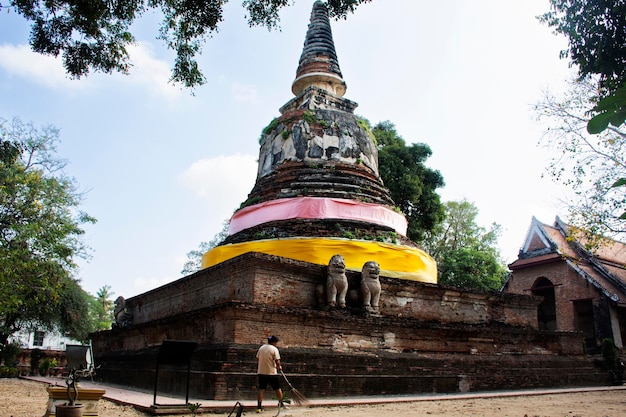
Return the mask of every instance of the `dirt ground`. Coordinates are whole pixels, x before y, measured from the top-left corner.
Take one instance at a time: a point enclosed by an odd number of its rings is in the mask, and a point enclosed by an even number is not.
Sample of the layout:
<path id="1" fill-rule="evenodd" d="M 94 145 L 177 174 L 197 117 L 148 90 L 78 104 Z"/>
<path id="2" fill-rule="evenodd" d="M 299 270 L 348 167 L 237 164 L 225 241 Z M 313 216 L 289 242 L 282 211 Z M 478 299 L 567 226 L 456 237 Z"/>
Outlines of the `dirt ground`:
<path id="1" fill-rule="evenodd" d="M 626 416 L 626 390 L 603 391 L 510 397 L 424 401 L 378 405 L 368 405 L 308 408 L 302 407 L 293 407 L 279 414 L 283 417 L 342 417 L 347 415 L 361 417 L 378 417 L 382 416 L 405 417 L 425 416 L 434 417 L 480 416 L 485 417 L 621 417 Z M 0 417 L 41 417 L 45 412 L 48 397 L 45 384 L 37 382 L 18 379 L 0 379 Z M 131 407 L 118 405 L 101 399 L 100 410 L 100 417 L 145 417 L 150 415 L 138 411 Z M 272 417 L 276 415 L 276 409 L 268 409 L 261 416 Z M 257 415 L 252 411 L 246 411 L 244 415 Z"/>

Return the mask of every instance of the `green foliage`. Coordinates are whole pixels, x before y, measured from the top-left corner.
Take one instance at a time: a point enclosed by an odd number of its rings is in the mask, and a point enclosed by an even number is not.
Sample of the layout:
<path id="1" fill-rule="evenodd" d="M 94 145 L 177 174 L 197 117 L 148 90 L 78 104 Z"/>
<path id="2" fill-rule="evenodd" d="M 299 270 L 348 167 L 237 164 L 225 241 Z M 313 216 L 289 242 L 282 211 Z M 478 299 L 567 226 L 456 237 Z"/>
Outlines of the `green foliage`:
<path id="1" fill-rule="evenodd" d="M 589 121 L 587 127 L 589 133 L 594 134 L 601 133 L 610 125 L 620 127 L 626 119 L 626 29 L 626 0 L 550 0 L 551 6 L 550 11 L 539 17 L 540 21 L 549 25 L 555 32 L 566 36 L 569 41 L 568 49 L 560 52 L 562 58 L 568 57 L 578 68 L 578 72 L 581 80 L 594 75 L 599 75 L 598 89 L 587 98 L 598 103 L 592 109 L 593 116 Z"/>
<path id="2" fill-rule="evenodd" d="M 598 102 L 598 103 L 591 111 L 597 114 L 591 118 L 587 125 L 587 131 L 591 134 L 598 134 L 609 128 L 609 125 L 618 128 L 626 121 L 626 84 Z"/>
<path id="3" fill-rule="evenodd" d="M 609 338 L 602 339 L 601 350 L 604 361 L 604 366 L 608 369 L 613 369 L 617 368 L 618 363 L 619 359 L 618 352 L 613 340 Z"/>
<path id="4" fill-rule="evenodd" d="M 202 43 L 216 31 L 223 18 L 224 0 L 197 0 L 175 1 L 171 0 L 69 1 L 40 1 L 10 0 L 10 5 L 31 23 L 30 45 L 34 52 L 55 56 L 62 55 L 65 71 L 72 77 L 79 78 L 95 71 L 110 73 L 114 71 L 127 74 L 131 65 L 126 48 L 136 42 L 132 31 L 134 22 L 145 12 L 156 12 L 162 16 L 158 37 L 176 54 L 170 80 L 190 88 L 202 85 L 206 80 L 197 63 L 196 56 L 202 53 Z M 242 5 L 247 11 L 247 18 L 250 26 L 262 26 L 272 29 L 279 27 L 279 11 L 293 2 L 289 0 L 244 0 Z M 348 12 L 353 12 L 357 6 L 371 0 L 329 0 L 328 4 L 330 16 L 337 18 L 345 18 Z"/>
<path id="5" fill-rule="evenodd" d="M 371 126 L 370 121 L 364 118 L 357 118 L 357 123 L 360 127 L 366 131 L 366 132 L 371 138 L 376 146 L 378 146 L 378 142 L 376 137 L 373 133 L 371 129 Z"/>
<path id="6" fill-rule="evenodd" d="M 270 133 L 276 129 L 279 124 L 279 120 L 278 118 L 274 118 L 263 130 L 262 132 L 265 136 L 266 135 Z"/>
<path id="7" fill-rule="evenodd" d="M 447 252 L 441 262 L 437 262 L 440 276 L 438 283 L 442 285 L 449 285 L 464 288 L 470 288 L 482 290 L 496 290 L 500 289 L 507 274 L 506 269 L 490 251 L 485 251 L 468 248 L 458 248 L 458 249 Z"/>
<path id="8" fill-rule="evenodd" d="M 616 385 L 623 385 L 624 375 L 624 365 L 619 356 L 619 352 L 612 338 L 606 338 L 602 340 L 601 348 L 603 359 L 604 368 L 607 370 L 612 383 Z"/>
<path id="9" fill-rule="evenodd" d="M 568 223 L 576 230 L 585 234 L 587 249 L 593 249 L 602 244 L 606 237 L 616 238 L 623 237 L 626 214 L 626 185 L 622 180 L 626 178 L 626 130 L 612 126 L 597 135 L 590 135 L 587 131 L 587 111 L 593 104 L 593 98 L 597 89 L 595 83 L 589 80 L 571 82 L 569 90 L 561 96 L 555 96 L 547 92 L 542 102 L 535 105 L 535 111 L 539 120 L 545 124 L 545 133 L 541 142 L 556 150 L 554 158 L 550 162 L 547 173 L 554 181 L 562 183 L 574 192 L 574 197 L 567 202 L 569 211 Z"/>
<path id="10" fill-rule="evenodd" d="M 197 412 L 201 406 L 201 404 L 199 403 L 188 403 L 187 405 L 189 409 L 192 414 L 192 416 L 194 416 L 198 413 Z"/>
<path id="11" fill-rule="evenodd" d="M 51 366 L 50 359 L 46 358 L 44 358 L 44 360 L 40 363 L 38 368 L 39 374 L 43 376 L 47 375 L 49 370 Z"/>
<path id="12" fill-rule="evenodd" d="M 566 36 L 569 41 L 568 49 L 560 52 L 562 58 L 569 57 L 572 63 L 577 65 L 581 78 L 595 74 L 600 75 L 600 85 L 610 93 L 626 82 L 626 30 L 626 2 L 622 0 L 550 0 L 550 11 L 539 17 L 540 21 L 549 25 L 555 32 Z"/>
<path id="13" fill-rule="evenodd" d="M 413 241 L 420 242 L 428 231 L 432 230 L 444 218 L 444 209 L 436 190 L 444 185 L 444 180 L 440 173 L 425 166 L 425 161 L 432 153 L 428 145 L 421 143 L 414 143 L 408 146 L 395 130 L 395 126 L 389 121 L 378 123 L 371 131 L 377 139 L 380 176 L 390 192 L 395 203 L 407 217 L 408 223 L 407 237 Z"/>
<path id="14" fill-rule="evenodd" d="M 348 239 L 356 239 L 356 236 L 350 231 L 345 231 L 342 233 L 342 237 Z"/>
<path id="15" fill-rule="evenodd" d="M 260 197 L 256 196 L 249 198 L 245 201 L 241 203 L 239 209 L 256 204 L 260 201 Z"/>
<path id="16" fill-rule="evenodd" d="M 198 249 L 188 252 L 187 255 L 188 260 L 184 265 L 181 274 L 186 276 L 201 270 L 202 256 L 211 249 L 219 245 L 228 237 L 229 221 L 225 220 L 222 225 L 222 230 L 215 235 L 211 241 L 207 242 L 201 242 Z"/>
<path id="17" fill-rule="evenodd" d="M 14 342 L 11 342 L 4 345 L 0 345 L 0 362 L 5 365 L 12 367 L 17 361 L 17 356 L 21 350 L 20 345 Z"/>
<path id="18" fill-rule="evenodd" d="M 95 296 L 90 296 L 89 301 L 89 319 L 91 323 L 91 331 L 107 330 L 111 329 L 111 325 L 115 322 L 114 313 L 114 303 L 112 299 L 114 293 L 110 291 L 111 288 L 108 284 L 99 289 Z"/>
<path id="19" fill-rule="evenodd" d="M 92 298 L 87 292 L 82 289 L 78 280 L 71 278 L 64 281 L 60 288 L 60 304 L 54 311 L 54 321 L 57 327 L 65 334 L 79 341 L 84 342 L 88 340 L 88 334 L 96 329 L 93 322 L 89 320 L 89 306 Z"/>
<path id="20" fill-rule="evenodd" d="M 16 378 L 18 375 L 18 370 L 16 367 L 4 366 L 0 366 L 0 378 Z"/>
<path id="21" fill-rule="evenodd" d="M 27 325 L 34 325 L 46 329 L 56 329 L 78 340 L 85 339 L 89 330 L 87 318 L 88 296 L 72 276 L 76 269 L 75 257 L 87 257 L 87 248 L 81 241 L 83 231 L 81 224 L 96 222 L 93 218 L 78 210 L 81 199 L 73 179 L 65 177 L 62 172 L 65 162 L 54 157 L 55 147 L 59 131 L 52 127 L 45 127 L 38 131 L 32 124 L 24 124 L 16 119 L 10 123 L 0 117 L 0 142 L 2 146 L 0 169 L 0 342 L 5 344 L 9 336 Z"/>
<path id="22" fill-rule="evenodd" d="M 303 120 L 304 120 L 309 124 L 313 124 L 318 122 L 318 119 L 315 113 L 315 112 L 308 110 L 303 113 Z"/>
<path id="23" fill-rule="evenodd" d="M 266 126 L 265 126 L 261 132 L 261 136 L 259 138 L 259 143 L 262 143 L 261 142 L 265 136 L 270 134 L 271 133 L 277 128 L 279 123 L 278 118 L 279 117 L 276 117 L 272 119 L 272 121 Z"/>
<path id="24" fill-rule="evenodd" d="M 499 253 L 496 247 L 498 238 L 500 234 L 500 226 L 494 223 L 488 231 L 476 224 L 478 209 L 470 202 L 464 200 L 456 202 L 454 201 L 445 203 L 445 220 L 429 233 L 422 243 L 427 252 L 438 262 L 438 282 L 443 285 L 486 290 L 499 290 L 508 272 L 506 268 L 499 259 Z"/>

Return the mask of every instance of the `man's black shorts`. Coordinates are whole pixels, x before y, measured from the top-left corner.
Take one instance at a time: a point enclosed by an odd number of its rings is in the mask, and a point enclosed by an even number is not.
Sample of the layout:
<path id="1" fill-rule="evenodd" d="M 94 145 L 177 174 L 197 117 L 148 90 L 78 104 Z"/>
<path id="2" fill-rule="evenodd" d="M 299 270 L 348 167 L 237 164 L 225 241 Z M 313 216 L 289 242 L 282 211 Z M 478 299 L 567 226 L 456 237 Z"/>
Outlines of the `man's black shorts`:
<path id="1" fill-rule="evenodd" d="M 258 374 L 258 382 L 259 380 L 258 388 L 262 390 L 265 390 L 268 384 L 272 387 L 273 390 L 276 390 L 280 388 L 280 381 L 278 375 L 268 375 Z"/>

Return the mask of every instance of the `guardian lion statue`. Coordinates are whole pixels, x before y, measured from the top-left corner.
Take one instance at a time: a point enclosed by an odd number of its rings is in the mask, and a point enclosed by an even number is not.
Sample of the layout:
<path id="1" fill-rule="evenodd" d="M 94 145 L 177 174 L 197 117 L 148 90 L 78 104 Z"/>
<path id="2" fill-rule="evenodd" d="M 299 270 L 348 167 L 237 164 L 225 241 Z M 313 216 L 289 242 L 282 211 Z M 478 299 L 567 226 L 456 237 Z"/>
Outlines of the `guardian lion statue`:
<path id="1" fill-rule="evenodd" d="M 379 278 L 380 271 L 380 267 L 378 263 L 374 261 L 368 261 L 363 266 L 361 274 L 361 288 L 363 300 L 363 307 L 368 312 L 375 313 L 379 313 L 379 302 L 381 291 L 381 286 Z"/>
<path id="2" fill-rule="evenodd" d="M 114 307 L 114 313 L 115 323 L 111 324 L 113 329 L 127 327 L 131 326 L 133 317 L 131 313 L 129 313 L 126 307 L 126 302 L 124 297 L 120 296 L 115 300 Z"/>
<path id="3" fill-rule="evenodd" d="M 348 282 L 345 271 L 345 260 L 342 255 L 336 253 L 330 260 L 328 266 L 328 270 L 326 286 L 326 290 L 327 302 L 330 307 L 338 306 L 342 308 L 346 308 L 346 296 L 348 289 Z"/>

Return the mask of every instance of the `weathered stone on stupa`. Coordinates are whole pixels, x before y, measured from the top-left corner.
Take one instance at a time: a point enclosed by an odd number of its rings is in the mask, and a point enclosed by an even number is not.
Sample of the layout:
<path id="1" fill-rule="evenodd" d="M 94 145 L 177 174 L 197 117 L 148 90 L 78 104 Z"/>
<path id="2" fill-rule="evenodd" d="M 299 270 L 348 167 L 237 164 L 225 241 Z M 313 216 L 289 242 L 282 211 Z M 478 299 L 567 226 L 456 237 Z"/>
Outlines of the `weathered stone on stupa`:
<path id="1" fill-rule="evenodd" d="M 261 134 L 257 180 L 247 199 L 230 219 L 229 235 L 221 245 L 205 254 L 202 267 L 208 267 L 250 251 L 258 252 L 326 265 L 331 257 L 338 253 L 343 255 L 348 269 L 359 272 L 365 261 L 375 259 L 386 276 L 428 282 L 437 282 L 436 265 L 432 258 L 406 237 L 407 220 L 396 207 L 379 175 L 377 141 L 370 131 L 367 122 L 353 114 L 357 104 L 343 97 L 346 89 L 335 50 L 327 6 L 318 0 L 313 6 L 311 17 L 292 90 L 295 96 L 280 108 L 280 116 L 271 121 Z"/>

